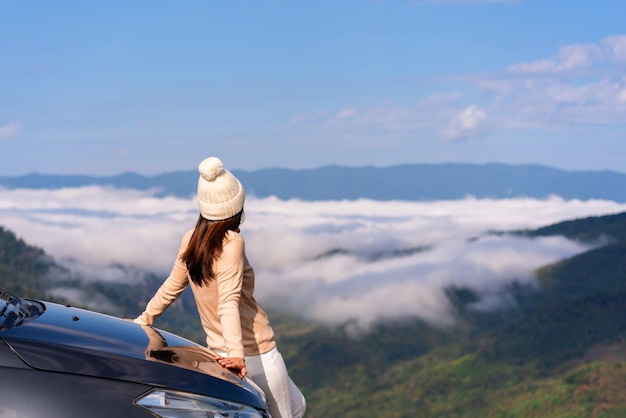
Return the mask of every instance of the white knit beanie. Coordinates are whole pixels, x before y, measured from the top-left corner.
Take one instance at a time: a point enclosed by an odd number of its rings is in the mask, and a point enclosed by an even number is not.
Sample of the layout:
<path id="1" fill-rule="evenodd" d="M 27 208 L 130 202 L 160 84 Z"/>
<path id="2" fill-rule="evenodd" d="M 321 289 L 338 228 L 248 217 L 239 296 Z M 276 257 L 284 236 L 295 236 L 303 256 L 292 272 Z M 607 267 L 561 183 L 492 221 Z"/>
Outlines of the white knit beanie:
<path id="1" fill-rule="evenodd" d="M 202 161 L 199 166 L 200 177 L 198 181 L 197 196 L 200 212 L 202 217 L 209 220 L 223 220 L 231 217 L 242 211 L 245 197 L 244 188 L 237 178 L 230 172 L 224 168 L 221 160 L 215 157 L 209 157 Z"/>

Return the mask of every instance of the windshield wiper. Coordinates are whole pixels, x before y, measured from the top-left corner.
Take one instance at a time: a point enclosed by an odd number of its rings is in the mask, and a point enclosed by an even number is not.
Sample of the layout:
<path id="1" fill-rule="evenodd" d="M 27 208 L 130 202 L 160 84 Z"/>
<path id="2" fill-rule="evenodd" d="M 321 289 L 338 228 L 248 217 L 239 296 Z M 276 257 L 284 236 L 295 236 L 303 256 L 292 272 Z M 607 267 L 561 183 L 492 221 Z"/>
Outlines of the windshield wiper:
<path id="1" fill-rule="evenodd" d="M 12 295 L 7 292 L 0 289 L 0 331 L 1 331 L 15 327 L 19 325 L 26 319 L 38 316 L 42 313 L 42 310 L 34 304 L 23 299 Z"/>

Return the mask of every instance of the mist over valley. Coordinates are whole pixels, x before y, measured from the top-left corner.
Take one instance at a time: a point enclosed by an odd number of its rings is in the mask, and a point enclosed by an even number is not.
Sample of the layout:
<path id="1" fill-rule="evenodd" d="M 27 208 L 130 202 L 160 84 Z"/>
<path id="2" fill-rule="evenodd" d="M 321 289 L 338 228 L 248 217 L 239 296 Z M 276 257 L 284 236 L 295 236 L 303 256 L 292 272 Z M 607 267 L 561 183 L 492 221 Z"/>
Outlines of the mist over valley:
<path id="1" fill-rule="evenodd" d="M 264 306 L 287 311 L 304 318 L 328 325 L 351 323 L 355 331 L 366 331 L 377 323 L 416 317 L 432 325 L 443 326 L 454 324 L 455 318 L 446 290 L 452 287 L 470 289 L 480 296 L 471 305 L 471 309 L 490 310 L 510 307 L 511 301 L 506 289 L 514 283 L 536 286 L 535 269 L 603 245 L 602 241 L 582 243 L 561 236 L 529 237 L 497 232 L 537 228 L 570 219 L 616 213 L 626 210 L 626 204 L 607 200 L 567 200 L 553 195 L 546 199 L 522 198 L 498 199 L 473 198 L 433 201 L 384 201 L 365 199 L 324 201 L 282 200 L 275 197 L 247 198 L 242 233 L 246 240 L 246 252 L 257 274 L 257 297 Z M 148 274 L 165 280 L 174 261 L 183 233 L 194 225 L 198 215 L 195 197 L 164 196 L 154 189 L 144 190 L 106 186 L 85 186 L 53 189 L 1 189 L 0 216 L 2 225 L 29 243 L 40 247 L 80 280 L 135 284 Z M 53 294 L 96 309 L 113 308 L 101 295 L 86 294 L 75 288 L 56 287 Z"/>

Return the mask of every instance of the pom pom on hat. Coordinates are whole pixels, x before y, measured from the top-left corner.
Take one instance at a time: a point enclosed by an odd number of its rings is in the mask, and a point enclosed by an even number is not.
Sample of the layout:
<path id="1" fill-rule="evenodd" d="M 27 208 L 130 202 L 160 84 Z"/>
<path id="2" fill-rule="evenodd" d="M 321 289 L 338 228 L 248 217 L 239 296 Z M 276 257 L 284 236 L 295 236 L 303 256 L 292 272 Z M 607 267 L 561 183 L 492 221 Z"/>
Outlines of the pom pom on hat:
<path id="1" fill-rule="evenodd" d="M 212 181 L 224 171 L 223 165 L 220 159 L 216 157 L 209 157 L 202 161 L 199 166 L 199 171 L 202 177 L 207 181 Z"/>
<path id="2" fill-rule="evenodd" d="M 245 196 L 244 188 L 237 178 L 230 172 L 224 168 L 220 159 L 216 157 L 209 157 L 202 161 L 199 165 L 198 169 L 200 174 L 198 184 L 197 198 L 201 215 L 206 219 L 211 220 L 221 220 L 229 218 L 240 212 L 243 208 Z"/>

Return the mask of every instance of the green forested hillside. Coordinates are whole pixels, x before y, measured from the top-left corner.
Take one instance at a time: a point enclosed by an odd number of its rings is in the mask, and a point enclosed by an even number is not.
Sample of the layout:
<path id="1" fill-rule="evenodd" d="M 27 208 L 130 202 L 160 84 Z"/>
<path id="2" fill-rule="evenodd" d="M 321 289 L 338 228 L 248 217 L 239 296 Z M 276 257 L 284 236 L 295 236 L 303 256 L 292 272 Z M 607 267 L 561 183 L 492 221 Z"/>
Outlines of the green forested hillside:
<path id="1" fill-rule="evenodd" d="M 328 329 L 280 312 L 270 312 L 282 352 L 292 375 L 307 397 L 309 417 L 626 417 L 626 213 L 564 222 L 536 230 L 515 232 L 529 236 L 563 235 L 587 242 L 602 242 L 606 245 L 540 269 L 537 273 L 541 288 L 513 285 L 510 290 L 516 302 L 516 308 L 495 312 L 477 312 L 468 307 L 475 297 L 470 289 L 448 288 L 448 295 L 458 312 L 458 326 L 453 329 L 434 329 L 416 319 L 393 325 L 381 325 L 369 334 L 354 336 L 341 329 Z M 45 295 L 49 285 L 45 275 L 53 265 L 41 250 L 27 245 L 8 231 L 0 228 L 0 287 L 27 292 L 32 296 Z M 161 280 L 148 277 L 137 287 L 102 283 L 86 285 L 77 281 L 76 286 L 91 286 L 90 291 L 102 293 L 118 305 L 117 315 L 136 315 Z M 188 295 L 155 325 L 202 342 L 192 299 Z"/>
<path id="2" fill-rule="evenodd" d="M 594 241 L 598 239 L 610 237 L 617 242 L 626 243 L 626 213 L 619 213 L 613 215 L 597 216 L 565 221 L 534 230 L 519 231 L 517 232 L 529 236 L 539 236 L 562 235 L 567 237 L 585 242 Z"/>
<path id="3" fill-rule="evenodd" d="M 372 334 L 354 339 L 316 330 L 306 336 L 282 334 L 281 345 L 299 348 L 286 354 L 297 381 L 305 383 L 312 416 L 391 417 L 626 417 L 626 213 L 602 217 L 594 217 L 560 223 L 533 231 L 516 232 L 531 236 L 561 235 L 587 242 L 605 242 L 609 244 L 538 270 L 540 289 L 515 285 L 510 289 L 518 305 L 507 311 L 480 313 L 466 308 L 475 298 L 470 289 L 449 289 L 448 294 L 459 313 L 459 327 L 448 331 L 438 331 L 414 324 L 399 328 L 383 327 Z M 322 352 L 333 351 L 340 345 L 342 359 L 317 361 L 317 356 L 302 355 L 313 347 Z"/>
<path id="4" fill-rule="evenodd" d="M 36 298 L 45 296 L 46 283 L 43 279 L 54 264 L 45 254 L 41 249 L 28 245 L 22 240 L 16 237 L 12 232 L 7 230 L 0 226 L 0 287 L 26 296 Z"/>

